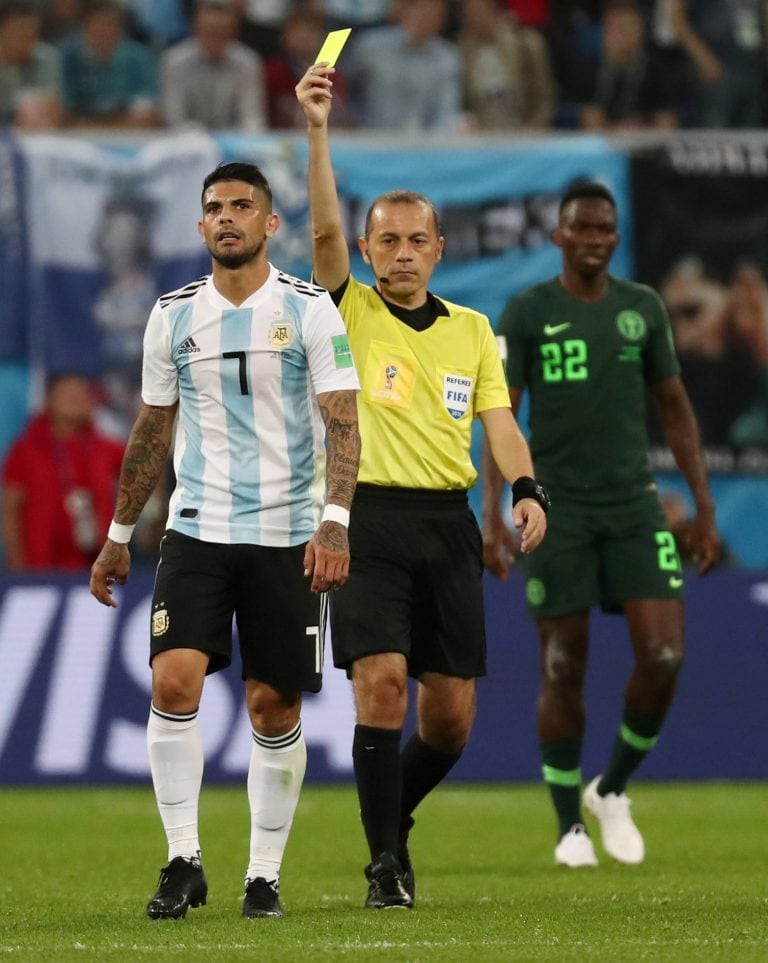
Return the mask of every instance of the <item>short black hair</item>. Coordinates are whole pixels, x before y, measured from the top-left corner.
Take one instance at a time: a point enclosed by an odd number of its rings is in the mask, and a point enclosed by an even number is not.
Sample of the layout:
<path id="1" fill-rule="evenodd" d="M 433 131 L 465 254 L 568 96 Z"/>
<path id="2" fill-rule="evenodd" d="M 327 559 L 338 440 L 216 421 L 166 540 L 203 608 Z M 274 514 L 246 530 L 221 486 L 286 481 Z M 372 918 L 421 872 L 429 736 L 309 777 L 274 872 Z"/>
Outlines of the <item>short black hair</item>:
<path id="1" fill-rule="evenodd" d="M 372 215 L 375 208 L 380 204 L 409 204 L 414 205 L 423 204 L 431 211 L 437 236 L 441 236 L 442 230 L 438 212 L 434 204 L 424 195 L 414 191 L 399 189 L 380 194 L 371 204 L 366 214 L 365 223 L 365 238 L 369 236 L 372 226 Z"/>
<path id="2" fill-rule="evenodd" d="M 566 190 L 562 196 L 559 207 L 559 212 L 562 213 L 565 207 L 573 201 L 581 199 L 601 199 L 607 201 L 616 211 L 617 205 L 615 199 L 609 189 L 603 183 L 592 181 L 574 181 Z"/>
<path id="3" fill-rule="evenodd" d="M 272 193 L 270 185 L 259 167 L 254 164 L 246 162 L 230 162 L 220 164 L 210 173 L 205 177 L 201 194 L 201 203 L 204 202 L 205 193 L 211 185 L 224 181 L 240 181 L 250 184 L 264 194 L 269 201 L 270 211 L 272 206 Z"/>

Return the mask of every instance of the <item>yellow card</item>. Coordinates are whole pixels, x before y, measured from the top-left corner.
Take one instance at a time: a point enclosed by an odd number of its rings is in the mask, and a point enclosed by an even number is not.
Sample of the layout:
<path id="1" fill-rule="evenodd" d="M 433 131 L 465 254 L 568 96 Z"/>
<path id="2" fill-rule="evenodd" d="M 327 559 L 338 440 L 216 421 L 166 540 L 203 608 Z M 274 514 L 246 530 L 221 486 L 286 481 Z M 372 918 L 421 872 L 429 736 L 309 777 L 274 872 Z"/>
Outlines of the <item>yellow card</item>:
<path id="1" fill-rule="evenodd" d="M 326 62 L 332 66 L 334 66 L 351 32 L 351 28 L 345 28 L 329 32 L 316 58 L 315 63 Z"/>

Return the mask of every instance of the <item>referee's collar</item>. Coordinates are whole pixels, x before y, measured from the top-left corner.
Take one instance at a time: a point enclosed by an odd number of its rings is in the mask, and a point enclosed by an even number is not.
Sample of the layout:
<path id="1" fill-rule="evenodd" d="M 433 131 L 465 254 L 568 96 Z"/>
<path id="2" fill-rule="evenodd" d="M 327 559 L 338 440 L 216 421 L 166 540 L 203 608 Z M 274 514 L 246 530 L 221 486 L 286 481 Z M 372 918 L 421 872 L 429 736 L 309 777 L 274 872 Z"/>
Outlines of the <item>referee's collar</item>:
<path id="1" fill-rule="evenodd" d="M 389 302 L 375 286 L 371 286 L 372 290 L 378 295 L 389 312 L 401 321 L 415 330 L 420 331 L 426 330 L 440 317 L 450 317 L 450 312 L 444 303 L 431 292 L 427 292 L 427 297 L 424 304 L 414 309 L 408 309 Z M 333 301 L 338 307 L 348 286 L 351 275 L 349 275 L 343 283 L 335 290 L 330 293 Z"/>
<path id="2" fill-rule="evenodd" d="M 410 327 L 418 331 L 426 330 L 440 317 L 449 317 L 449 311 L 442 301 L 435 296 L 431 292 L 427 292 L 427 297 L 424 304 L 414 309 L 409 309 L 393 303 L 384 298 L 380 291 L 374 287 L 374 289 L 391 314 Z"/>

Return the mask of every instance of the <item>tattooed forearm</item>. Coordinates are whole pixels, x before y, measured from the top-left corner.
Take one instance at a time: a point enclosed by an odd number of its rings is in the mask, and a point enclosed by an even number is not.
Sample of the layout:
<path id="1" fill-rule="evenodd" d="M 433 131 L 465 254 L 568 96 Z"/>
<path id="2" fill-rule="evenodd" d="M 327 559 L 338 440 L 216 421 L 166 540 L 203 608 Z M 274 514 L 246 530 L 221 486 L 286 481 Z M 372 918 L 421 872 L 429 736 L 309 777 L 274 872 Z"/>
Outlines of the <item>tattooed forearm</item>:
<path id="1" fill-rule="evenodd" d="M 320 408 L 326 428 L 327 462 L 327 501 L 347 508 L 351 506 L 356 484 L 361 444 L 358 430 L 356 392 L 349 390 L 323 393 L 319 398 Z"/>
<path id="2" fill-rule="evenodd" d="M 122 463 L 115 516 L 115 520 L 123 525 L 135 523 L 156 485 L 163 471 L 171 440 L 176 411 L 176 406 L 165 407 L 144 405 L 141 410 L 132 429 Z"/>

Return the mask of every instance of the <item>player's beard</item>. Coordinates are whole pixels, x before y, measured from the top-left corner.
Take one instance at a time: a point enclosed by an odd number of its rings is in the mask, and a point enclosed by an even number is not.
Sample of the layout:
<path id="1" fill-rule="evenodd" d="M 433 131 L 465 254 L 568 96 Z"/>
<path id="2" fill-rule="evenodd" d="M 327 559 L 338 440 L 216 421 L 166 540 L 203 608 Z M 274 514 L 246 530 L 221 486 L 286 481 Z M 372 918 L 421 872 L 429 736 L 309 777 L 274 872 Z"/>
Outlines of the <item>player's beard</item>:
<path id="1" fill-rule="evenodd" d="M 225 253 L 218 253 L 208 245 L 209 251 L 213 259 L 223 267 L 230 270 L 234 270 L 246 265 L 253 261 L 260 253 L 266 240 L 266 236 L 258 241 L 252 246 L 244 249 L 239 252 Z"/>

